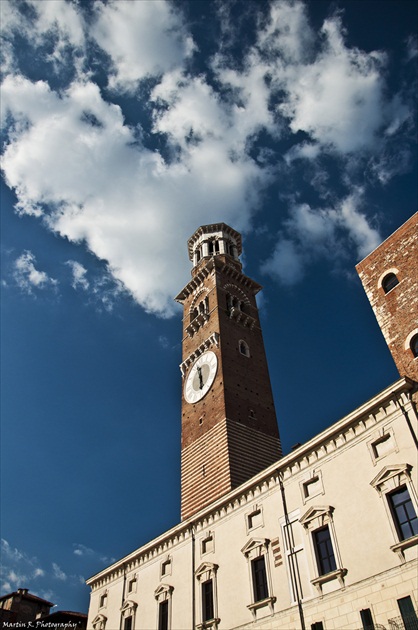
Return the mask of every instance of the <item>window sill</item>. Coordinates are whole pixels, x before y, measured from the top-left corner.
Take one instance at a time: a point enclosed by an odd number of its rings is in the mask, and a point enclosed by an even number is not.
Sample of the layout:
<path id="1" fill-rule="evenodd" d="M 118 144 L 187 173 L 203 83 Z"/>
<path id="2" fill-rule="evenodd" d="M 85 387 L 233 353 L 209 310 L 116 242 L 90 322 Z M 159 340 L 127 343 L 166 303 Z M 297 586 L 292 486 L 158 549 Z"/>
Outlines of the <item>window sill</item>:
<path id="1" fill-rule="evenodd" d="M 327 582 L 336 579 L 338 579 L 341 588 L 345 588 L 344 578 L 347 573 L 347 569 L 341 568 L 343 569 L 338 569 L 328 573 L 320 576 L 310 581 L 317 589 L 320 595 L 322 595 L 322 585 Z"/>
<path id="2" fill-rule="evenodd" d="M 390 547 L 393 552 L 398 554 L 402 562 L 405 562 L 404 550 L 410 547 L 418 544 L 418 535 L 416 535 L 401 541 Z"/>
<path id="3" fill-rule="evenodd" d="M 217 630 L 218 626 L 220 622 L 220 618 L 216 618 L 200 623 L 196 625 L 197 630 Z"/>
<path id="4" fill-rule="evenodd" d="M 276 601 L 276 597 L 272 596 L 258 601 L 251 604 L 246 607 L 252 612 L 254 619 L 256 618 L 256 611 L 260 608 L 264 607 L 265 606 L 269 606 L 271 614 L 273 615 L 274 613 L 274 604 Z"/>

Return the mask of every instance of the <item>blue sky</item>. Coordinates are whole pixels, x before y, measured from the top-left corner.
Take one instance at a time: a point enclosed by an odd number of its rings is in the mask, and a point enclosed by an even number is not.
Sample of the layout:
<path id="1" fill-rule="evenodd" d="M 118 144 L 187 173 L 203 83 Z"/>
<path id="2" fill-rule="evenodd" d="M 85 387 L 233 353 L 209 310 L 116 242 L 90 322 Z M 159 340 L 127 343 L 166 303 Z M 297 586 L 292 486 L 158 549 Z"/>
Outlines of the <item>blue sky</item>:
<path id="1" fill-rule="evenodd" d="M 265 286 L 259 302 L 280 430 L 285 452 L 316 434 L 397 379 L 397 374 L 353 266 L 417 210 L 416 110 L 417 4 L 406 0 L 231 2 L 89 2 L 4 1 L 0 3 L 3 44 L 2 115 L 2 372 L 2 594 L 22 586 L 54 602 L 60 609 L 88 610 L 88 590 L 83 580 L 179 522 L 180 488 L 181 313 L 173 298 L 188 281 L 190 270 L 185 240 L 201 225 L 222 220 L 243 233 L 245 273 Z"/>

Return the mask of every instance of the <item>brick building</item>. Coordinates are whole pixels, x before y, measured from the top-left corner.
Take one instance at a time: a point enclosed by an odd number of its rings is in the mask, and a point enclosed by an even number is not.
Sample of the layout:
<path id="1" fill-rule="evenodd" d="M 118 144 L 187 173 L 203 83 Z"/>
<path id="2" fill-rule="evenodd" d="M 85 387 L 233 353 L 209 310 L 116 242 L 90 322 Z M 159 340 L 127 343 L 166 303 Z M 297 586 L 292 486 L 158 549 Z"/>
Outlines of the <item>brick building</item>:
<path id="1" fill-rule="evenodd" d="M 65 611 L 60 611 L 50 612 L 51 608 L 56 605 L 31 593 L 26 588 L 20 588 L 16 591 L 4 595 L 0 597 L 0 628 L 36 628 L 40 629 L 52 628 L 56 630 L 63 628 L 76 630 L 85 630 L 87 623 L 87 615 L 79 612 Z"/>
<path id="2" fill-rule="evenodd" d="M 0 627 L 7 627 L 7 624 L 13 624 L 17 627 L 31 621 L 38 620 L 47 616 L 54 605 L 53 603 L 29 593 L 28 589 L 20 588 L 18 590 L 0 597 Z"/>
<path id="3" fill-rule="evenodd" d="M 416 213 L 381 245 L 356 266 L 359 275 L 382 332 L 401 376 L 406 375 L 418 381 L 418 292 L 418 213 Z"/>
<path id="4" fill-rule="evenodd" d="M 88 630 L 229 630 L 233 629 L 296 630 L 417 629 L 418 505 L 416 474 L 417 446 L 417 372 L 415 306 L 418 292 L 415 253 L 417 234 L 416 215 L 358 266 L 359 273 L 400 372 L 400 379 L 289 455 L 282 455 L 255 296 L 261 287 L 241 272 L 241 235 L 223 223 L 200 227 L 188 241 L 189 255 L 193 265 L 192 278 L 176 298 L 183 306 L 182 409 L 182 521 L 175 527 L 89 579 L 91 598 L 88 620 Z M 301 413 L 308 413 L 301 399 Z"/>

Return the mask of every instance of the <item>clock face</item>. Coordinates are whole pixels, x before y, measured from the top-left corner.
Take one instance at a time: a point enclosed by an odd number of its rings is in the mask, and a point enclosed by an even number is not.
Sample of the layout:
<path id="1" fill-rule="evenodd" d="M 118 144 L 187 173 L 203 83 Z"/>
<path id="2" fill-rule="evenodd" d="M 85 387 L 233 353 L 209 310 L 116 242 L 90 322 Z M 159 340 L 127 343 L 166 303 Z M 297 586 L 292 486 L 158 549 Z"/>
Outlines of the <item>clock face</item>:
<path id="1" fill-rule="evenodd" d="M 215 378 L 217 370 L 217 357 L 214 352 L 208 351 L 199 357 L 194 364 L 191 369 L 186 380 L 184 391 L 184 395 L 187 402 L 194 403 L 202 399 L 209 390 Z"/>

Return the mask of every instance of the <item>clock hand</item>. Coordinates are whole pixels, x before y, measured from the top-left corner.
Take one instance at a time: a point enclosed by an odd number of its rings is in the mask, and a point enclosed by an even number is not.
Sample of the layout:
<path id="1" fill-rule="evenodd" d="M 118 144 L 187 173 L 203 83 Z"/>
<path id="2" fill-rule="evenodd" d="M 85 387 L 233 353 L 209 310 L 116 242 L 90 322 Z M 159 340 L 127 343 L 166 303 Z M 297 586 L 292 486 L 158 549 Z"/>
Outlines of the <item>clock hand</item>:
<path id="1" fill-rule="evenodd" d="M 203 387 L 203 382 L 202 371 L 200 367 L 198 366 L 197 365 L 197 370 L 199 378 L 199 384 L 201 390 Z"/>

